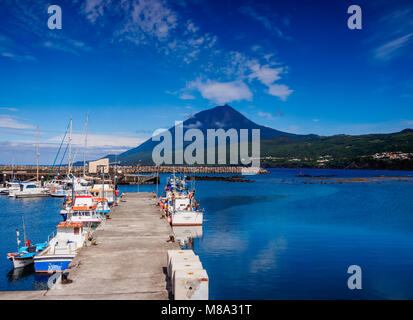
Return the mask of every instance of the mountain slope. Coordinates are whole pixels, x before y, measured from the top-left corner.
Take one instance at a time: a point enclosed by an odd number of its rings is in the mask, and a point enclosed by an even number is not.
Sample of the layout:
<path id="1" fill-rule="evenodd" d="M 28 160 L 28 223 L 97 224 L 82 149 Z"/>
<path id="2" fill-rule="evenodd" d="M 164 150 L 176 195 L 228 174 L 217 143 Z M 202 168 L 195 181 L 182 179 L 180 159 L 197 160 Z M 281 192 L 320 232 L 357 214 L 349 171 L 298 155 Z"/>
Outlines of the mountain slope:
<path id="1" fill-rule="evenodd" d="M 219 106 L 199 112 L 183 122 L 184 133 L 189 129 L 195 128 L 201 130 L 206 139 L 207 129 L 222 129 L 227 130 L 232 128 L 237 130 L 244 129 L 252 130 L 253 129 L 260 129 L 260 133 L 261 139 L 271 139 L 276 137 L 283 136 L 293 138 L 300 136 L 280 131 L 267 127 L 259 125 L 250 120 L 230 106 L 225 105 L 223 106 Z M 152 149 L 160 142 L 154 141 L 151 138 L 146 141 L 137 147 L 129 150 L 117 156 L 117 160 L 122 164 L 136 164 L 138 163 L 147 164 L 151 163 Z M 173 138 L 175 133 L 175 128 L 173 127 L 169 129 Z M 111 156 L 111 162 L 113 159 Z"/>

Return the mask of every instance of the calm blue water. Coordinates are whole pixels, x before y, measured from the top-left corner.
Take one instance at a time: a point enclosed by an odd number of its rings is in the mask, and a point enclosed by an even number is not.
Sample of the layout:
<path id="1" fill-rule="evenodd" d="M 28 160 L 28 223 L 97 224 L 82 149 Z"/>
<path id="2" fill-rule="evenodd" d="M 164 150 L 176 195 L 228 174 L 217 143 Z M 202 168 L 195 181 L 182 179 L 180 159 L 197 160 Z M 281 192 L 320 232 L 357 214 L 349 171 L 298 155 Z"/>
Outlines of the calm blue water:
<path id="1" fill-rule="evenodd" d="M 202 238 L 195 239 L 194 247 L 210 277 L 210 299 L 413 299 L 413 172 L 340 170 L 309 170 L 277 169 L 268 174 L 251 177 L 255 183 L 238 183 L 207 181 L 196 181 L 197 197 L 206 211 Z M 15 248 L 15 227 L 21 225 L 21 215 L 24 211 L 27 228 L 31 239 L 44 240 L 60 220 L 59 212 L 60 200 L 51 199 L 29 200 L 13 200 L 2 196 L 0 218 L 5 222 L 0 234 L 0 255 L 5 258 L 5 253 Z M 299 173 L 315 175 L 329 174 L 344 177 L 411 176 L 409 181 L 399 181 L 327 183 L 295 177 Z M 40 280 L 31 275 L 12 281 L 6 276 L 11 268 L 11 263 L 4 258 L 0 260 L 0 290 L 29 290 L 39 287 Z M 362 268 L 362 290 L 348 290 L 347 285 L 347 267 L 354 264 Z M 123 191 L 136 192 L 138 186 L 123 186 Z M 155 186 L 140 186 L 140 191 L 155 191 Z M 167 176 L 163 174 L 161 187 Z"/>

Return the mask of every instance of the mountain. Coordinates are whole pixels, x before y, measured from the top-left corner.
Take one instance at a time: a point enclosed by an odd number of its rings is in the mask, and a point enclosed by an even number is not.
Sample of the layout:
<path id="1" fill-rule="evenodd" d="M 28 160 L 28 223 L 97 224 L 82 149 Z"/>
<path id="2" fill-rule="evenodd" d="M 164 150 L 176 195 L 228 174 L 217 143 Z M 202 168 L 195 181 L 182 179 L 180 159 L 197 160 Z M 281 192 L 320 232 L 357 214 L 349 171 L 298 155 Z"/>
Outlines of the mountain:
<path id="1" fill-rule="evenodd" d="M 413 156 L 408 156 L 404 159 L 389 159 L 385 157 L 381 159 L 372 156 L 377 153 L 394 152 L 413 153 L 413 129 L 405 129 L 400 132 L 385 134 L 370 134 L 353 136 L 343 134 L 331 136 L 305 135 L 298 135 L 280 131 L 254 123 L 230 106 L 224 105 L 199 112 L 183 122 L 184 131 L 193 128 L 201 129 L 206 139 L 208 129 L 222 129 L 227 130 L 233 128 L 239 132 L 240 129 L 260 129 L 261 145 L 261 165 L 269 167 L 316 167 L 351 168 L 398 169 L 413 170 Z M 108 156 L 111 162 L 118 161 L 124 165 L 152 165 L 152 150 L 160 142 L 149 139 L 140 145 L 116 156 L 112 155 Z M 176 130 L 172 126 L 169 130 L 173 138 Z M 185 142 L 184 147 L 192 142 Z"/>
<path id="2" fill-rule="evenodd" d="M 223 106 L 218 106 L 195 114 L 183 122 L 184 133 L 189 129 L 195 128 L 201 130 L 206 138 L 207 129 L 222 129 L 227 130 L 232 128 L 237 130 L 239 134 L 239 129 L 247 129 L 251 131 L 253 129 L 260 129 L 260 134 L 261 140 L 264 140 L 282 136 L 294 139 L 296 137 L 302 137 L 299 135 L 293 134 L 280 131 L 267 127 L 259 125 L 250 120 L 230 106 L 228 104 Z M 123 164 L 128 164 L 130 165 L 139 163 L 144 164 L 149 164 L 151 161 L 152 149 L 160 142 L 154 141 L 150 138 L 139 146 L 118 155 L 116 160 Z M 169 129 L 173 138 L 175 133 L 175 128 L 173 127 Z M 115 156 L 110 156 L 110 160 L 111 162 L 115 160 Z"/>

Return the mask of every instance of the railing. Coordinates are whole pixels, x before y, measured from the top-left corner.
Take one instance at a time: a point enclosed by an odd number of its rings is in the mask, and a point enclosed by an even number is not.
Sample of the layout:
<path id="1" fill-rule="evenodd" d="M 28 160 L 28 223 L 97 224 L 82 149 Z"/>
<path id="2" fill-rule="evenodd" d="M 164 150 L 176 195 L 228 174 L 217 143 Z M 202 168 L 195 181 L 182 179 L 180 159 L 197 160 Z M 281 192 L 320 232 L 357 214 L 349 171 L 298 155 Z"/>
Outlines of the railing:
<path id="1" fill-rule="evenodd" d="M 56 236 L 56 231 L 54 231 L 48 235 L 48 239 L 47 242 L 49 245 L 50 240 Z"/>

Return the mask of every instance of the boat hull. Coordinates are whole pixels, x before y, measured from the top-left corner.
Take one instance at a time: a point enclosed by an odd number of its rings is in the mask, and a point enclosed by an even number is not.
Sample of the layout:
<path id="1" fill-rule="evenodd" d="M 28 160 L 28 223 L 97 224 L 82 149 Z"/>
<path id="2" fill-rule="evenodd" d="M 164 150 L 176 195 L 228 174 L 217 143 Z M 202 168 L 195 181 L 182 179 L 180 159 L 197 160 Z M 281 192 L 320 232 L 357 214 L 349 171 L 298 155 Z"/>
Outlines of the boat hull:
<path id="1" fill-rule="evenodd" d="M 54 255 L 38 257 L 34 258 L 34 267 L 36 273 L 53 273 L 57 271 L 63 271 L 68 269 L 69 265 L 75 256 L 75 254 L 69 254 L 67 255 Z"/>
<path id="2" fill-rule="evenodd" d="M 172 214 L 172 217 L 171 222 L 172 226 L 202 226 L 203 222 L 203 214 L 202 212 L 182 211 L 183 212 L 179 212 Z"/>
<path id="3" fill-rule="evenodd" d="M 9 196 L 17 198 L 29 198 L 44 197 L 48 197 L 49 195 L 50 194 L 44 193 L 38 193 L 26 194 L 22 193 L 22 194 L 15 193 L 15 194 Z"/>
<path id="4" fill-rule="evenodd" d="M 23 258 L 10 257 L 9 260 L 11 260 L 15 269 L 19 268 L 23 268 L 33 263 L 33 257 Z"/>

